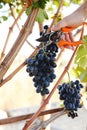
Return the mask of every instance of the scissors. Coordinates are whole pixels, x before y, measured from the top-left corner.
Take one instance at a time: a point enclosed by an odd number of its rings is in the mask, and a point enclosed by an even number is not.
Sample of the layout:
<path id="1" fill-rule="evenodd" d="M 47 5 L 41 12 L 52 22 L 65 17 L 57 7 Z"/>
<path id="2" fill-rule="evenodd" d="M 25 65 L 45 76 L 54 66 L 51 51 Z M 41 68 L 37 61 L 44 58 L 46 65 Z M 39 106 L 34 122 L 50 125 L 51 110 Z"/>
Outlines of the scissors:
<path id="1" fill-rule="evenodd" d="M 78 27 L 63 27 L 63 28 L 59 30 L 54 32 L 50 32 L 45 34 L 40 37 L 41 38 L 36 39 L 36 41 L 45 43 L 46 46 L 51 45 L 49 44 L 54 43 L 57 44 L 61 49 L 62 45 L 63 47 L 68 45 L 69 46 L 76 46 L 80 44 L 84 44 L 83 43 L 81 40 L 73 42 L 70 42 L 63 40 L 64 33 L 67 33 L 77 28 Z M 86 22 L 83 22 L 81 25 L 87 24 Z"/>
<path id="2" fill-rule="evenodd" d="M 57 30 L 59 31 L 51 32 L 47 33 L 40 37 L 41 38 L 36 39 L 36 41 L 41 42 L 49 42 L 47 41 L 52 42 L 57 42 L 61 40 L 63 35 L 63 32 L 61 30 Z"/>

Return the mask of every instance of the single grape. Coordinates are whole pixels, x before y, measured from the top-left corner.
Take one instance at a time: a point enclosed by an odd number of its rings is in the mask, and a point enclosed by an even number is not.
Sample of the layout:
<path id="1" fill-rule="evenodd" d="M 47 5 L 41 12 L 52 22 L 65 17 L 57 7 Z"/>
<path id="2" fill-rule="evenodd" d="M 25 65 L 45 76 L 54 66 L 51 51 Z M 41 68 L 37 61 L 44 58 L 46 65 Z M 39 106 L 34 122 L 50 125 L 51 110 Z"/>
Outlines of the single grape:
<path id="1" fill-rule="evenodd" d="M 45 29 L 47 30 L 48 29 L 48 25 L 45 25 L 44 28 Z"/>

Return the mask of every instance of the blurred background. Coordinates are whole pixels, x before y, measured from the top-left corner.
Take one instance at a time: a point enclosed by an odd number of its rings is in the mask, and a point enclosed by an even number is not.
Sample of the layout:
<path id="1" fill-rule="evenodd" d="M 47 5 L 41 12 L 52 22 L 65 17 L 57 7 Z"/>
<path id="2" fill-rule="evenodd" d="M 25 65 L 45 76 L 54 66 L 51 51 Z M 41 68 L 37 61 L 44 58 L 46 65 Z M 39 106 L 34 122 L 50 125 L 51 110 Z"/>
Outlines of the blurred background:
<path id="1" fill-rule="evenodd" d="M 36 90 L 33 84 L 32 78 L 30 77 L 26 71 L 26 66 L 24 66 L 14 77 L 3 85 L 0 89 L 0 104 L 1 114 L 2 114 L 1 118 L 4 118 L 9 115 L 11 116 L 18 115 L 25 113 L 36 111 L 37 109 L 41 104 L 43 100 L 42 96 L 40 94 L 36 93 Z M 6 77 L 12 72 L 21 64 L 32 54 L 34 50 L 39 44 L 36 40 L 40 35 L 40 30 L 39 26 L 40 24 L 47 25 L 51 26 L 50 25 L 53 19 L 53 17 L 56 12 L 59 2 L 58 0 L 51 0 L 46 4 L 45 11 L 46 15 L 43 15 L 43 12 L 39 15 L 34 25 L 32 32 L 27 39 L 27 43 L 26 40 L 22 47 L 4 78 Z M 15 19 L 19 14 L 22 9 L 22 5 L 24 1 L 19 0 L 17 1 L 1 0 L 0 3 L 0 50 L 0 54 L 1 54 L 10 28 L 15 20 Z M 68 129 L 75 130 L 86 130 L 87 122 L 87 118 L 85 118 L 87 114 L 86 107 L 87 109 L 87 95 L 85 91 L 83 98 L 84 104 L 84 109 L 79 111 L 80 115 L 79 119 L 77 119 L 77 122 L 79 122 L 79 126 L 77 129 L 78 123 L 76 124 L 76 118 L 73 122 L 65 116 L 64 116 L 60 118 L 52 124 L 51 129 L 54 130 L 64 130 Z M 54 81 L 49 87 L 50 91 L 51 91 L 56 82 L 63 71 L 69 60 L 73 52 L 73 51 L 68 49 L 64 49 L 62 53 L 60 59 L 59 57 L 58 62 L 56 62 L 58 66 L 55 70 L 57 77 Z M 11 34 L 8 41 L 5 52 L 6 56 L 13 45 L 20 32 L 20 31 L 24 24 L 27 18 L 27 14 L 25 11 L 22 16 L 21 16 L 11 32 Z M 62 8 L 56 22 L 64 17 L 68 15 L 78 8 L 83 1 L 81 0 L 65 0 Z M 51 99 L 49 103 L 48 108 L 57 108 L 61 106 L 61 103 L 59 99 L 58 93 L 57 89 Z M 10 126 L 3 126 L 2 125 L 1 130 L 12 130 L 17 129 L 15 130 L 21 130 L 21 127 L 19 127 L 18 128 L 19 124 L 14 124 L 11 128 Z M 61 82 L 66 81 L 68 81 L 68 75 L 66 74 Z M 70 76 L 73 81 L 76 77 L 72 75 L 70 70 Z M 76 39 L 78 39 L 79 35 L 77 35 Z M 6 115 L 2 113 L 6 111 Z M 83 82 L 85 85 L 86 87 L 86 82 Z M 14 18 L 12 14 L 12 12 L 14 14 Z M 85 122 L 84 124 L 83 126 L 83 122 Z M 16 126 L 16 128 L 14 127 L 12 127 L 14 126 Z M 25 2 L 26 4 L 26 0 L 25 0 Z M 28 8 L 27 11 L 28 13 Z"/>

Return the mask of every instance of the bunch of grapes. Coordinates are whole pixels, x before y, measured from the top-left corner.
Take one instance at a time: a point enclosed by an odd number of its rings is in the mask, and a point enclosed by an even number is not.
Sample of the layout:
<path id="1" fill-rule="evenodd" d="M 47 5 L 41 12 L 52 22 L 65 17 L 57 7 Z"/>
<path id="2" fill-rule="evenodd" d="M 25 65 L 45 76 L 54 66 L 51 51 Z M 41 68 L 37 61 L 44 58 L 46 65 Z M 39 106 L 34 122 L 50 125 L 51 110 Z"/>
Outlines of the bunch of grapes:
<path id="1" fill-rule="evenodd" d="M 56 75 L 54 73 L 54 68 L 57 66 L 55 62 L 56 53 L 58 52 L 58 48 L 56 44 L 50 44 L 50 45 L 43 49 L 40 49 L 37 54 L 33 57 L 28 59 L 27 62 L 27 66 L 26 70 L 29 74 L 29 76 L 33 76 L 33 78 L 34 86 L 36 87 L 36 91 L 37 93 L 41 93 L 42 96 L 46 95 L 44 94 L 49 94 L 49 90 L 48 87 L 50 84 L 56 77 Z"/>
<path id="2" fill-rule="evenodd" d="M 28 59 L 27 62 L 27 66 L 26 70 L 29 74 L 29 76 L 33 77 L 34 86 L 36 87 L 36 91 L 37 93 L 41 93 L 42 96 L 46 95 L 44 94 L 49 94 L 49 90 L 48 87 L 50 84 L 56 77 L 55 73 L 54 72 L 54 68 L 57 66 L 55 62 L 55 58 L 58 51 L 58 47 L 55 42 L 53 42 L 49 45 L 47 45 L 47 42 L 43 42 L 43 46 L 40 47 L 38 53 L 34 56 L 33 57 Z M 44 36 L 46 34 L 48 27 L 48 25 L 45 25 L 44 27 L 44 31 L 39 34 L 42 36 Z"/>
<path id="3" fill-rule="evenodd" d="M 68 83 L 63 83 L 63 84 L 58 86 L 59 93 L 60 97 L 60 100 L 64 100 L 64 103 L 63 101 L 65 109 L 68 110 L 69 110 L 68 116 L 72 117 L 73 118 L 79 115 L 74 111 L 77 111 L 79 107 L 80 109 L 82 106 L 80 102 L 81 96 L 80 91 L 82 87 L 83 89 L 83 85 L 77 80 L 76 81 L 72 81 Z"/>

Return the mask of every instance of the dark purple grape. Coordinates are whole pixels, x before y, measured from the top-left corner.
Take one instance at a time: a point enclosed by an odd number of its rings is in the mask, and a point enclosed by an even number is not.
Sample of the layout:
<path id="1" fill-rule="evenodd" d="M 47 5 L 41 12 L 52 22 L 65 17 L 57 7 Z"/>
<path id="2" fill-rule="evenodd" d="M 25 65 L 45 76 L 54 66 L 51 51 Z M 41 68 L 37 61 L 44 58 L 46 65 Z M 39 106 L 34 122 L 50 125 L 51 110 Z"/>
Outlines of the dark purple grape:
<path id="1" fill-rule="evenodd" d="M 49 45 L 46 44 L 49 42 L 45 42 L 43 43 L 43 47 L 41 46 L 40 45 L 39 50 L 35 56 L 28 59 L 27 62 L 27 66 L 26 70 L 29 74 L 29 76 L 33 76 L 33 79 L 34 85 L 36 88 L 36 92 L 41 94 L 43 97 L 45 94 L 49 94 L 49 90 L 48 87 L 49 87 L 51 82 L 53 82 L 53 81 L 56 77 L 55 73 L 54 68 L 57 66 L 55 62 L 55 58 L 57 54 L 58 50 L 58 47 L 55 42 L 51 42 L 51 44 Z M 40 33 L 41 36 L 44 36 L 46 33 L 48 28 L 47 24 L 45 27 L 44 25 L 44 29 L 43 32 Z"/>
<path id="2" fill-rule="evenodd" d="M 45 52 L 45 48 L 43 51 L 41 48 L 41 51 L 40 49 L 34 58 L 33 57 L 29 59 L 28 59 L 26 71 L 29 73 L 29 76 L 34 76 L 33 80 L 34 84 L 35 88 L 36 86 L 36 91 L 37 93 L 41 93 L 42 96 L 46 95 L 44 94 L 49 94 L 49 91 L 47 87 L 51 85 L 49 84 L 54 81 L 53 80 L 57 77 L 56 76 L 54 73 L 54 68 L 57 66 L 55 62 L 55 58 L 53 53 L 49 50 L 48 51 L 46 50 Z"/>
<path id="3" fill-rule="evenodd" d="M 73 118 L 77 116 L 77 115 L 78 114 L 73 111 L 77 111 L 79 107 L 80 109 L 82 106 L 80 103 L 81 96 L 80 93 L 81 88 L 83 88 L 83 86 L 78 80 L 74 81 L 76 82 L 72 81 L 69 83 L 63 83 L 63 84 L 58 86 L 59 93 L 60 97 L 60 100 L 64 100 L 64 105 L 65 109 L 69 110 L 68 116 L 71 116 Z"/>
<path id="4" fill-rule="evenodd" d="M 49 26 L 47 25 L 45 25 L 44 28 L 45 29 L 47 30 Z"/>

